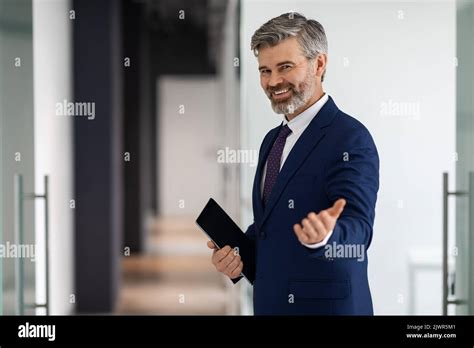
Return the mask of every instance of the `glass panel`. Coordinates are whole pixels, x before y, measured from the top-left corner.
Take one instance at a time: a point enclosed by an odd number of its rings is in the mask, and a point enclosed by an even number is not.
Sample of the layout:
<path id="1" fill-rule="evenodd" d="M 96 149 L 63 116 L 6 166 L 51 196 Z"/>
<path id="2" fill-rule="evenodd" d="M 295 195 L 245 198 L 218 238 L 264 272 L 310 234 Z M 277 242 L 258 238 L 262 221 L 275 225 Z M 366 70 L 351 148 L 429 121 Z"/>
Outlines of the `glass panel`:
<path id="1" fill-rule="evenodd" d="M 458 62 L 457 73 L 457 148 L 458 160 L 456 164 L 456 185 L 457 191 L 466 191 L 471 190 L 470 195 L 474 194 L 474 187 L 469 187 L 469 172 L 474 170 L 474 159 L 472 151 L 474 147 L 473 137 L 474 127 L 473 113 L 474 49 L 472 42 L 472 36 L 474 32 L 474 3 L 470 1 L 457 1 L 457 58 Z M 456 298 L 463 300 L 467 299 L 471 301 L 471 310 L 467 304 L 456 306 L 456 314 L 474 314 L 472 310 L 472 298 L 469 299 L 469 284 L 472 280 L 473 274 L 469 270 L 469 246 L 473 238 L 472 233 L 469 229 L 470 219 L 472 220 L 472 209 L 469 213 L 469 200 L 466 196 L 456 198 L 456 249 L 457 253 L 456 260 Z"/>
<path id="2" fill-rule="evenodd" d="M 34 256 L 36 251 L 34 233 L 34 201 L 30 198 L 24 199 L 21 219 L 24 233 L 20 246 L 17 242 L 18 238 L 15 234 L 15 218 L 20 212 L 15 209 L 15 201 L 14 178 L 15 174 L 21 174 L 23 178 L 23 188 L 25 193 L 34 193 L 34 173 L 33 76 L 32 15 L 32 0 L 0 0 L 0 91 L 1 173 L 1 203 L 0 217 L 2 232 L 0 237 L 2 256 L 1 290 L 2 314 L 18 314 L 18 298 L 19 290 L 23 291 L 24 296 L 25 314 L 35 314 L 27 306 L 33 304 L 35 299 L 35 267 Z M 20 284 L 15 269 L 19 261 L 23 261 L 24 283 L 21 289 L 16 288 L 15 284 Z"/>

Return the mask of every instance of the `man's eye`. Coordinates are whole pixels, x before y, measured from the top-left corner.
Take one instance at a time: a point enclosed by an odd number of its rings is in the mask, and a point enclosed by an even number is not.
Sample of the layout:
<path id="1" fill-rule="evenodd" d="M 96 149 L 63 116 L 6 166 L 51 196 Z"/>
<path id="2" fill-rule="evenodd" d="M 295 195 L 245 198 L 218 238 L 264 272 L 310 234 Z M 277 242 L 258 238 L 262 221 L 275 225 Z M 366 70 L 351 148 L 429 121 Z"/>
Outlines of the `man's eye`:
<path id="1" fill-rule="evenodd" d="M 291 65 L 283 65 L 282 68 L 284 70 L 289 70 L 287 69 L 291 68 Z"/>
<path id="2" fill-rule="evenodd" d="M 265 75 L 269 73 L 269 71 L 267 70 L 262 70 L 259 72 L 263 75 Z"/>

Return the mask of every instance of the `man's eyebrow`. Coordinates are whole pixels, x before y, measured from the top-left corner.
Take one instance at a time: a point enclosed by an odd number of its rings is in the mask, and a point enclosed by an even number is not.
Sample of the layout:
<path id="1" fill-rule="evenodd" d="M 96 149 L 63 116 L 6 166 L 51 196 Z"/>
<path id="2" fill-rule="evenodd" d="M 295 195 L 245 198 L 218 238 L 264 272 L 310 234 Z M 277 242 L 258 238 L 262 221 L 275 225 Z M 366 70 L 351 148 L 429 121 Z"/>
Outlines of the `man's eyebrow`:
<path id="1" fill-rule="evenodd" d="M 291 61 L 283 61 L 285 62 L 281 62 L 276 65 L 279 66 L 289 64 L 295 65 L 295 63 Z"/>
<path id="2" fill-rule="evenodd" d="M 284 61 L 276 64 L 278 65 L 276 66 L 280 66 L 288 64 L 295 65 L 296 63 L 292 61 Z M 258 70 L 267 69 L 269 68 L 266 66 L 260 66 L 259 65 Z"/>

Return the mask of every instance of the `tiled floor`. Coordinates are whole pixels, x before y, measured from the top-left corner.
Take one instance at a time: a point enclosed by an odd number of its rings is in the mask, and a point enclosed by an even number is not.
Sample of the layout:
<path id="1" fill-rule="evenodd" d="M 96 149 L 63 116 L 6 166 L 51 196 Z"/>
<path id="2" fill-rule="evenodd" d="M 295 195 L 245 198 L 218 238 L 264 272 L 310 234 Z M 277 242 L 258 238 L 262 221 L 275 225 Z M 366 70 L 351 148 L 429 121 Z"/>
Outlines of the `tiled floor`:
<path id="1" fill-rule="evenodd" d="M 147 255 L 123 257 L 123 285 L 121 291 L 117 314 L 166 315 L 224 314 L 228 312 L 231 295 L 226 285 L 227 280 L 216 271 L 210 260 L 211 251 L 206 247 L 207 237 L 197 228 L 192 220 L 167 218 L 157 220 L 151 229 Z"/>

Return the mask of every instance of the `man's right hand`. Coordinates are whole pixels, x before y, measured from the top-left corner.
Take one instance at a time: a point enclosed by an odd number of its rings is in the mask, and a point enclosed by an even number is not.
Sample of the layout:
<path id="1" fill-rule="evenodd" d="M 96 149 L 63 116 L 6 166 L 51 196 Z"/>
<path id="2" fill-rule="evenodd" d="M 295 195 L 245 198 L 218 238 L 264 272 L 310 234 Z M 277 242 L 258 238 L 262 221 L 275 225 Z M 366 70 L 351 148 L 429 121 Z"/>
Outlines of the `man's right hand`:
<path id="1" fill-rule="evenodd" d="M 211 249 L 213 249 L 212 262 L 218 271 L 226 275 L 232 279 L 239 277 L 242 271 L 243 267 L 243 263 L 240 256 L 237 251 L 233 249 L 227 245 L 221 249 L 217 249 L 217 247 L 212 241 L 208 241 L 207 246 Z"/>

